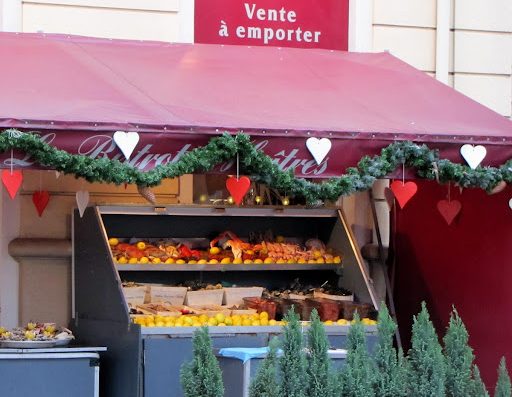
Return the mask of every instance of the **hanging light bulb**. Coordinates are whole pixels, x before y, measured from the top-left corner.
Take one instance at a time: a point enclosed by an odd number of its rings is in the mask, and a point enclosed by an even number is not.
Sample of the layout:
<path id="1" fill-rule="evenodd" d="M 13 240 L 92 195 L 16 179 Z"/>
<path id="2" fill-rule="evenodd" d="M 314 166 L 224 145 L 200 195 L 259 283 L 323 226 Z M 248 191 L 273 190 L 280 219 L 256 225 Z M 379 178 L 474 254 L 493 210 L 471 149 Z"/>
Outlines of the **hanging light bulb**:
<path id="1" fill-rule="evenodd" d="M 201 203 L 205 203 L 208 199 L 208 195 L 206 194 L 201 194 L 199 197 L 199 202 Z"/>
<path id="2" fill-rule="evenodd" d="M 229 204 L 234 204 L 234 200 L 232 196 L 228 196 L 227 201 Z"/>
<path id="3" fill-rule="evenodd" d="M 260 196 L 255 196 L 255 198 L 254 199 L 256 204 L 262 204 L 263 202 L 263 198 Z"/>
<path id="4" fill-rule="evenodd" d="M 288 206 L 290 203 L 289 198 L 286 196 L 284 196 L 282 200 L 282 204 L 285 206 Z"/>

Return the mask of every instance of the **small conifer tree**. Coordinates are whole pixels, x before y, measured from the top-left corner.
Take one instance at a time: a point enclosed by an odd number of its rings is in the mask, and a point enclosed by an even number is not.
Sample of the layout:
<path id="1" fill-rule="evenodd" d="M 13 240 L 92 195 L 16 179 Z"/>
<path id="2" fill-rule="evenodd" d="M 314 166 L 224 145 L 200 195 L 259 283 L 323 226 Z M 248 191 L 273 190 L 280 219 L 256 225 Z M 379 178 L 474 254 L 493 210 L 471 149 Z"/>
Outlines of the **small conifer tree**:
<path id="1" fill-rule="evenodd" d="M 307 345 L 308 349 L 307 370 L 307 397 L 328 397 L 332 396 L 334 386 L 332 383 L 333 378 L 330 376 L 331 370 L 330 360 L 328 355 L 329 343 L 324 326 L 321 321 L 316 308 L 311 313 L 311 324 L 308 333 Z"/>
<path id="2" fill-rule="evenodd" d="M 303 340 L 302 336 L 301 325 L 299 321 L 299 317 L 292 307 L 284 317 L 286 324 L 283 331 L 282 342 L 283 355 L 280 360 L 281 388 L 283 397 L 306 397 L 306 360 L 303 348 Z"/>
<path id="3" fill-rule="evenodd" d="M 498 378 L 495 390 L 494 397 L 511 397 L 512 392 L 511 389 L 511 381 L 507 370 L 505 358 L 502 356 L 498 370 Z"/>
<path id="4" fill-rule="evenodd" d="M 466 397 L 470 395 L 470 390 L 472 386 L 471 378 L 472 374 L 471 372 L 474 358 L 473 352 L 468 343 L 469 336 L 464 324 L 454 308 L 450 317 L 449 326 L 443 339 L 444 343 L 444 351 L 446 362 L 446 393 L 447 397 Z"/>
<path id="5" fill-rule="evenodd" d="M 194 356 L 191 362 L 184 364 L 181 369 L 180 380 L 185 397 L 220 397 L 224 395 L 224 388 L 222 378 L 222 374 L 218 362 L 213 353 L 211 341 L 207 327 L 201 327 L 195 331 L 193 338 L 193 352 Z"/>
<path id="6" fill-rule="evenodd" d="M 344 397 L 375 397 L 374 386 L 374 369 L 367 350 L 364 327 L 361 322 L 357 311 L 354 316 L 354 321 L 348 333 L 347 354 L 347 360 L 341 372 L 342 393 L 339 393 Z"/>
<path id="7" fill-rule="evenodd" d="M 405 364 L 405 359 L 401 350 L 397 356 L 397 352 L 393 345 L 393 339 L 397 326 L 391 317 L 385 304 L 383 303 L 380 308 L 379 312 L 377 330 L 378 328 L 378 342 L 375 350 L 374 359 L 376 368 L 375 377 L 375 394 L 380 397 L 399 397 L 407 395 L 407 374 Z"/>
<path id="8" fill-rule="evenodd" d="M 422 310 L 414 319 L 412 330 L 411 348 L 408 355 L 408 377 L 409 389 L 414 392 L 414 397 L 422 397 L 445 396 L 445 383 L 446 377 L 445 362 L 441 347 L 435 330 L 428 313 L 425 302 L 422 302 Z"/>
<path id="9" fill-rule="evenodd" d="M 489 394 L 481 378 L 479 370 L 477 366 L 473 364 L 473 378 L 471 384 L 471 389 L 469 394 L 467 394 L 471 397 L 489 397 Z"/>
<path id="10" fill-rule="evenodd" d="M 281 391 L 277 379 L 278 374 L 277 359 L 278 340 L 275 338 L 269 342 L 269 351 L 258 370 L 254 379 L 251 383 L 249 393 L 250 397 L 281 397 Z"/>

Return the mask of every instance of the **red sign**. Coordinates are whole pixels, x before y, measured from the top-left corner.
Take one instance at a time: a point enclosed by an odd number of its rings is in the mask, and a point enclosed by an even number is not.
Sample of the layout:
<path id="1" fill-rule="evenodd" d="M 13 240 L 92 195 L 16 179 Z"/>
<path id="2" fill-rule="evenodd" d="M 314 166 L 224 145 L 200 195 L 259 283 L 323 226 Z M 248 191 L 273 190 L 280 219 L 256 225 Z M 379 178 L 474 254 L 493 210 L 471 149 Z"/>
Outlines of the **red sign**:
<path id="1" fill-rule="evenodd" d="M 219 0 L 195 0 L 195 43 L 217 44 L 264 45 L 282 47 L 317 48 L 343 50 L 348 50 L 348 22 L 349 0 Z"/>

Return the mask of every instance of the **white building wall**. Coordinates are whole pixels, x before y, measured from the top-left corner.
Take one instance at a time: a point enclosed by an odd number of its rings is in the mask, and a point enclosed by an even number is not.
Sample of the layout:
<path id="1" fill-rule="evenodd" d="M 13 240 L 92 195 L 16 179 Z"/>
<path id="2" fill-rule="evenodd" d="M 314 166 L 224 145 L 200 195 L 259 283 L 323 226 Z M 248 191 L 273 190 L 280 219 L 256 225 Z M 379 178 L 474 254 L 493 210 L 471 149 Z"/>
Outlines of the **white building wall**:
<path id="1" fill-rule="evenodd" d="M 436 69 L 445 66 L 440 62 L 448 62 L 449 77 L 448 84 L 458 90 L 506 117 L 512 117 L 512 1 L 508 0 L 374 0 L 373 19 L 373 51 L 388 51 L 415 67 L 432 75 L 436 74 Z M 438 24 L 439 11 L 438 7 L 450 7 L 450 30 L 442 29 Z M 444 54 L 439 47 L 439 35 L 448 35 L 449 47 L 448 59 L 444 60 Z"/>

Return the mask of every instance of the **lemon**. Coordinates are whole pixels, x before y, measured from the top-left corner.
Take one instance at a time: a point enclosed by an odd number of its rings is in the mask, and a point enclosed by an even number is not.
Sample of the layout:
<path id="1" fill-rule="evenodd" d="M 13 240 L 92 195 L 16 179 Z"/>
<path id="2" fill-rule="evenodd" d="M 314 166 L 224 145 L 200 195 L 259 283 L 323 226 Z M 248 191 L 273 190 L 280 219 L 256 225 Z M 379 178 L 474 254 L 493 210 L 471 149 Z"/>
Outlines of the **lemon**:
<path id="1" fill-rule="evenodd" d="M 149 263 L 149 258 L 147 257 L 143 257 L 139 259 L 139 263 L 140 263 L 144 264 Z"/>
<path id="2" fill-rule="evenodd" d="M 312 264 L 316 264 L 317 263 L 315 259 L 311 259 L 307 261 L 307 263 Z"/>
<path id="3" fill-rule="evenodd" d="M 347 325 L 349 324 L 348 320 L 344 319 L 340 319 L 335 322 L 339 325 Z"/>
<path id="4" fill-rule="evenodd" d="M 218 264 L 219 262 L 219 261 L 215 259 L 212 259 L 207 263 L 212 264 Z"/>
<path id="5" fill-rule="evenodd" d="M 147 322 L 146 325 L 148 327 L 154 327 L 157 325 L 153 322 Z"/>
<path id="6" fill-rule="evenodd" d="M 247 259 L 242 263 L 247 264 L 251 264 L 254 262 L 252 260 L 248 259 Z"/>
<path id="7" fill-rule="evenodd" d="M 227 264 L 231 263 L 231 261 L 229 257 L 225 257 L 227 258 L 223 258 L 220 263 L 223 264 Z"/>
<path id="8" fill-rule="evenodd" d="M 226 324 L 224 323 L 218 323 L 218 326 L 226 326 Z"/>
<path id="9" fill-rule="evenodd" d="M 235 319 L 232 320 L 232 325 L 235 326 L 241 326 L 242 324 L 242 320 L 239 318 Z"/>
<path id="10" fill-rule="evenodd" d="M 192 325 L 194 327 L 200 327 L 201 325 L 201 323 L 199 322 L 193 322 Z"/>
<path id="11" fill-rule="evenodd" d="M 261 259 L 255 259 L 254 262 L 256 264 L 262 264 L 263 262 L 263 260 Z"/>
<path id="12" fill-rule="evenodd" d="M 190 260 L 189 259 L 188 264 L 197 264 L 197 261 L 195 260 Z"/>
<path id="13" fill-rule="evenodd" d="M 262 319 L 260 320 L 261 326 L 268 326 L 269 324 L 269 320 L 267 319 Z"/>
<path id="14" fill-rule="evenodd" d="M 287 260 L 287 263 L 290 264 L 296 263 L 296 260 L 293 258 L 291 258 Z"/>
<path id="15" fill-rule="evenodd" d="M 166 324 L 162 321 L 159 321 L 155 323 L 156 327 L 164 327 L 165 325 Z"/>
<path id="16" fill-rule="evenodd" d="M 325 260 L 322 258 L 318 258 L 316 261 L 316 263 L 321 264 L 325 263 Z"/>
<path id="17" fill-rule="evenodd" d="M 208 316 L 204 314 L 202 314 L 199 316 L 199 320 L 202 322 L 207 322 L 208 320 Z"/>
<path id="18" fill-rule="evenodd" d="M 274 260 L 272 258 L 268 257 L 266 259 L 265 257 L 264 263 L 267 264 L 274 263 Z"/>
<path id="19" fill-rule="evenodd" d="M 285 260 L 281 258 L 280 258 L 275 262 L 278 264 L 282 264 L 286 263 L 286 260 Z"/>
<path id="20" fill-rule="evenodd" d="M 211 247 L 209 251 L 211 255 L 216 255 L 220 253 L 220 248 L 218 247 Z"/>
<path id="21" fill-rule="evenodd" d="M 216 319 L 217 318 L 211 317 L 208 321 L 208 325 L 211 326 L 216 326 L 218 323 Z"/>
<path id="22" fill-rule="evenodd" d="M 161 263 L 161 259 L 156 257 L 152 259 L 152 263 L 155 264 L 159 264 Z"/>
<path id="23" fill-rule="evenodd" d="M 252 322 L 252 321 L 247 318 L 245 319 L 243 319 L 242 324 L 244 326 L 251 326 Z"/>
<path id="24" fill-rule="evenodd" d="M 165 260 L 165 264 L 171 264 L 175 263 L 175 259 L 173 258 L 169 258 Z"/>
<path id="25" fill-rule="evenodd" d="M 233 325 L 233 321 L 230 317 L 226 317 L 225 321 L 224 321 L 227 326 Z"/>
<path id="26" fill-rule="evenodd" d="M 255 321 L 252 321 L 251 325 L 254 326 L 260 326 L 261 324 L 262 323 L 258 320 L 253 320 Z"/>
<path id="27" fill-rule="evenodd" d="M 306 262 L 307 261 L 303 258 L 299 258 L 297 261 L 297 263 L 301 264 L 305 264 Z"/>
<path id="28" fill-rule="evenodd" d="M 181 259 L 179 259 L 174 262 L 177 264 L 184 264 L 186 263 L 185 260 Z"/>
<path id="29" fill-rule="evenodd" d="M 119 244 L 119 240 L 116 238 L 109 238 L 108 242 L 110 246 L 115 246 Z"/>
<path id="30" fill-rule="evenodd" d="M 207 264 L 208 262 L 208 261 L 204 259 L 201 259 L 197 261 L 197 264 Z"/>
<path id="31" fill-rule="evenodd" d="M 137 243 L 136 246 L 139 250 L 144 250 L 146 248 L 146 244 L 143 242 L 141 241 Z"/>
<path id="32" fill-rule="evenodd" d="M 185 317 L 184 322 L 184 324 L 192 324 L 194 322 L 192 318 L 190 317 Z"/>
<path id="33" fill-rule="evenodd" d="M 138 259 L 137 258 L 133 258 L 133 257 L 129 259 L 128 262 L 130 264 L 134 264 L 138 263 Z"/>
<path id="34" fill-rule="evenodd" d="M 333 259 L 333 263 L 341 263 L 341 257 L 339 256 L 335 256 Z"/>
<path id="35" fill-rule="evenodd" d="M 123 256 L 124 257 L 121 257 L 116 261 L 120 264 L 126 264 L 127 262 L 127 258 Z"/>
<path id="36" fill-rule="evenodd" d="M 234 258 L 233 262 L 231 263 L 236 264 L 242 264 L 243 262 L 244 261 L 240 258 Z"/>
<path id="37" fill-rule="evenodd" d="M 272 319 L 268 321 L 268 325 L 272 326 L 276 326 L 277 325 L 277 321 L 273 319 Z"/>
<path id="38" fill-rule="evenodd" d="M 223 313 L 218 313 L 215 315 L 215 319 L 216 319 L 218 323 L 222 323 L 225 322 L 226 317 L 225 316 Z"/>
<path id="39" fill-rule="evenodd" d="M 265 311 L 261 311 L 263 312 L 259 313 L 259 318 L 262 319 L 267 319 L 268 321 L 269 316 L 267 312 Z"/>
<path id="40" fill-rule="evenodd" d="M 314 258 L 317 259 L 321 257 L 322 257 L 322 252 L 319 250 L 314 250 L 313 253 Z"/>

